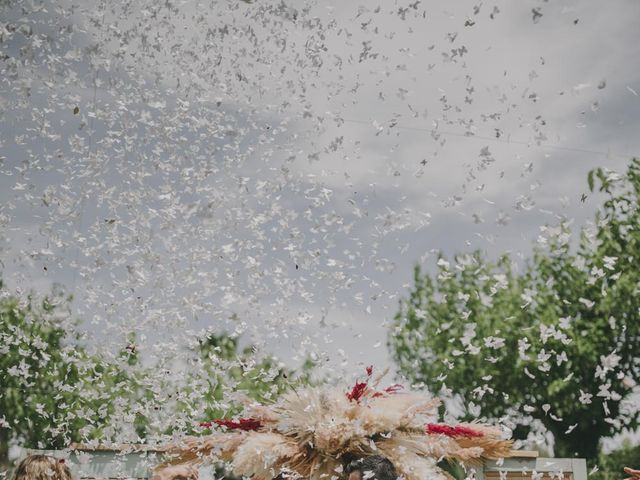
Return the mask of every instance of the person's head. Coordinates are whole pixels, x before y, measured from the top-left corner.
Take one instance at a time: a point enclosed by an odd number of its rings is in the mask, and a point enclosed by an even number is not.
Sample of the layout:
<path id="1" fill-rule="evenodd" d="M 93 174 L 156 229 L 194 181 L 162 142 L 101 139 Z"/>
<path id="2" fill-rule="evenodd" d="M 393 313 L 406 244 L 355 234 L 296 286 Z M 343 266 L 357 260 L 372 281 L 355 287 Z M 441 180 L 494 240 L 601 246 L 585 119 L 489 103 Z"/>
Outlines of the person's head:
<path id="1" fill-rule="evenodd" d="M 347 476 L 348 480 L 396 480 L 398 475 L 392 462 L 385 457 L 378 455 L 372 455 L 350 460 L 346 465 L 344 472 Z"/>
<path id="2" fill-rule="evenodd" d="M 70 470 L 63 459 L 58 459 L 50 456 L 37 454 L 39 455 L 31 455 L 22 460 L 16 468 L 13 476 L 13 480 L 73 480 Z"/>

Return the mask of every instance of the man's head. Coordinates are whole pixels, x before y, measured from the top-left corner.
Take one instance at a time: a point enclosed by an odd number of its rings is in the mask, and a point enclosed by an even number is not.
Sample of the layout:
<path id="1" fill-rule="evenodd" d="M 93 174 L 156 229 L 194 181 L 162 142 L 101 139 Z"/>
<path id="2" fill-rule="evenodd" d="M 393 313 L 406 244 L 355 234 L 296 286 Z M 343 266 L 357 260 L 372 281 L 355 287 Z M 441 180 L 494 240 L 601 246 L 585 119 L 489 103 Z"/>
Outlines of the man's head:
<path id="1" fill-rule="evenodd" d="M 345 473 L 348 477 L 348 480 L 397 480 L 397 472 L 392 462 L 385 457 L 376 455 L 359 458 L 349 461 L 345 468 Z"/>

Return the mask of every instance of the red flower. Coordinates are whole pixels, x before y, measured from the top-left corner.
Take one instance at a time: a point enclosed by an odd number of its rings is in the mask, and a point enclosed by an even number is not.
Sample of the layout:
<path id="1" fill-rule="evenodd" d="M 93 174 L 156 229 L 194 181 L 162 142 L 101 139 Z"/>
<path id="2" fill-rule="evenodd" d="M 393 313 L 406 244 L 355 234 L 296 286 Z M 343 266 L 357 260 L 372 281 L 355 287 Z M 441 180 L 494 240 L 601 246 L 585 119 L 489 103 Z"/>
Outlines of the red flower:
<path id="1" fill-rule="evenodd" d="M 351 401 L 359 401 L 365 393 L 367 389 L 367 382 L 356 382 L 351 392 L 347 393 L 347 398 Z"/>
<path id="2" fill-rule="evenodd" d="M 425 433 L 430 434 L 440 434 L 451 437 L 465 437 L 469 438 L 474 437 L 482 437 L 485 435 L 481 432 L 466 426 L 460 425 L 452 426 L 444 424 L 430 424 L 432 423 L 426 425 Z"/>
<path id="3" fill-rule="evenodd" d="M 226 419 L 217 419 L 210 422 L 201 422 L 199 425 L 204 428 L 211 428 L 214 424 L 220 426 L 224 426 L 230 429 L 237 429 L 247 431 L 254 431 L 259 429 L 262 425 L 260 420 L 251 418 L 241 418 L 237 421 Z"/>
<path id="4" fill-rule="evenodd" d="M 356 382 L 351 391 L 346 394 L 347 398 L 351 401 L 359 401 L 364 396 L 368 394 L 373 398 L 384 396 L 386 394 L 392 394 L 396 393 L 404 387 L 399 384 L 395 384 L 388 387 L 383 392 L 369 391 L 368 388 L 368 382 L 370 377 L 372 376 L 374 368 L 372 364 L 371 366 L 366 367 L 367 379 L 363 382 Z"/>

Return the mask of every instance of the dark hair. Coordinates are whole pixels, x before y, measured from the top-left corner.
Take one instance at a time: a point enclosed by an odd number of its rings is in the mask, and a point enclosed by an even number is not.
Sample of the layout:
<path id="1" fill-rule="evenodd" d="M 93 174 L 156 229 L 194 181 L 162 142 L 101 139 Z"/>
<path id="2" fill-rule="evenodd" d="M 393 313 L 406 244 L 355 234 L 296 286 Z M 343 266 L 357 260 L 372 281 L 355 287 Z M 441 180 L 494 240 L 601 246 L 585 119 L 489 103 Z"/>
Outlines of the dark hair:
<path id="1" fill-rule="evenodd" d="M 371 472 L 373 475 L 369 477 L 372 480 L 396 480 L 398 476 L 395 467 L 391 461 L 385 457 L 378 455 L 372 455 L 349 460 L 344 470 L 347 475 L 355 471 L 361 472 L 363 479 L 367 472 Z"/>

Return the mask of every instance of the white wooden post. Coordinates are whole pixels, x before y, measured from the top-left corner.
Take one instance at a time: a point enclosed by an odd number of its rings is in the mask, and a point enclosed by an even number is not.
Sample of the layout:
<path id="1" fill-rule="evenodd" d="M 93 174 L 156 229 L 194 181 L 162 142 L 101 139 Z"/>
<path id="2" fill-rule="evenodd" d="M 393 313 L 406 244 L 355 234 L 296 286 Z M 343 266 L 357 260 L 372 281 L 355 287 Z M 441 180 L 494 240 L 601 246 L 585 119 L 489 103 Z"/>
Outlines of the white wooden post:
<path id="1" fill-rule="evenodd" d="M 484 476 L 483 480 L 490 480 L 504 478 L 505 474 L 507 479 L 520 480 L 530 479 L 533 480 L 546 480 L 550 479 L 569 480 L 587 480 L 587 472 L 585 459 L 570 458 L 552 458 L 538 457 L 536 452 L 522 451 L 524 452 L 515 452 L 514 457 L 506 458 L 501 462 L 491 461 L 484 462 Z"/>

